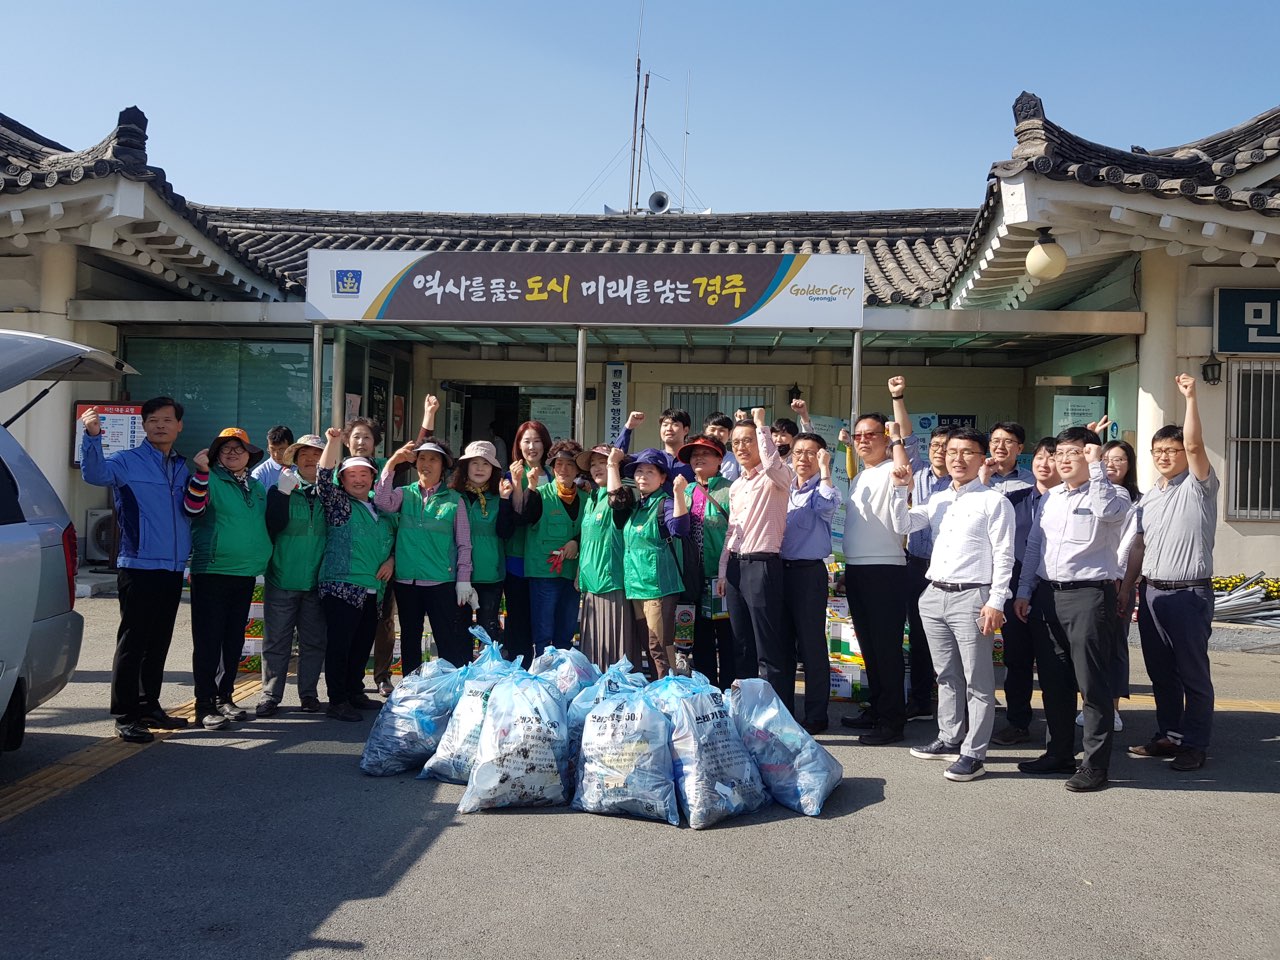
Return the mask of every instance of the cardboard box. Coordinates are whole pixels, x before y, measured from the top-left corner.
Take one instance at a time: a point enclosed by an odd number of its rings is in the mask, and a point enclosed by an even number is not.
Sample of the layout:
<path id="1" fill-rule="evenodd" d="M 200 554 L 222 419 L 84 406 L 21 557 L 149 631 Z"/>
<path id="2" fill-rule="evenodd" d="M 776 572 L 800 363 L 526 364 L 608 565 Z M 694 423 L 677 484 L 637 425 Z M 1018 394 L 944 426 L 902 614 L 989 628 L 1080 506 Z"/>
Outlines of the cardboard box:
<path id="1" fill-rule="evenodd" d="M 831 675 L 830 686 L 830 697 L 831 701 L 856 702 L 863 702 L 867 694 L 867 681 L 864 668 L 860 663 L 835 659 L 830 660 Z"/>

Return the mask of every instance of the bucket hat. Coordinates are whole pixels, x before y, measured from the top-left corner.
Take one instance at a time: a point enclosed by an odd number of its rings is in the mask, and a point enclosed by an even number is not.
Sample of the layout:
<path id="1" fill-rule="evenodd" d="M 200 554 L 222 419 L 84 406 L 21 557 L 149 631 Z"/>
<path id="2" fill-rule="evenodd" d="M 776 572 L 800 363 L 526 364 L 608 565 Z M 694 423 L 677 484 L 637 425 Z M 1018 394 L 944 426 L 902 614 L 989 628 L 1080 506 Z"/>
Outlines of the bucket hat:
<path id="1" fill-rule="evenodd" d="M 463 452 L 462 456 L 458 458 L 458 465 L 462 466 L 468 460 L 478 458 L 483 460 L 501 472 L 503 468 L 496 456 L 496 448 L 494 444 L 488 441 L 478 440 L 467 445 Z"/>
<path id="2" fill-rule="evenodd" d="M 639 452 L 630 463 L 626 463 L 622 469 L 624 476 L 633 478 L 637 467 L 642 464 L 647 464 L 657 467 L 666 477 L 671 473 L 665 453 L 655 448 L 648 448 Z"/>
<path id="3" fill-rule="evenodd" d="M 315 434 L 308 434 L 302 436 L 296 441 L 287 447 L 283 457 L 285 465 L 293 466 L 297 451 L 304 447 L 312 448 L 323 451 L 326 445 L 324 438 Z"/>
<path id="4" fill-rule="evenodd" d="M 228 427 L 220 432 L 208 448 L 208 458 L 211 465 L 217 463 L 220 449 L 232 440 L 238 440 L 249 453 L 249 461 L 247 469 L 251 469 L 263 460 L 264 451 L 250 442 L 246 431 L 238 427 Z"/>

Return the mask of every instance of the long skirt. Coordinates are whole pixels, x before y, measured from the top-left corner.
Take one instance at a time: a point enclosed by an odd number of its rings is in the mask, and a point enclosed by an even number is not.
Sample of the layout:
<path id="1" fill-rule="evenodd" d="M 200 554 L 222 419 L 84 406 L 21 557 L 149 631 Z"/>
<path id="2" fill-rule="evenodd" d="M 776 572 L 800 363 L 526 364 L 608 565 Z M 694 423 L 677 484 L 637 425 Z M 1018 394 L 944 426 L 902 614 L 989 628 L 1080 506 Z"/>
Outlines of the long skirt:
<path id="1" fill-rule="evenodd" d="M 582 652 L 601 669 L 605 669 L 625 654 L 638 671 L 641 666 L 642 647 L 640 643 L 640 635 L 631 603 L 626 598 L 623 589 L 603 594 L 584 593 L 580 636 Z"/>

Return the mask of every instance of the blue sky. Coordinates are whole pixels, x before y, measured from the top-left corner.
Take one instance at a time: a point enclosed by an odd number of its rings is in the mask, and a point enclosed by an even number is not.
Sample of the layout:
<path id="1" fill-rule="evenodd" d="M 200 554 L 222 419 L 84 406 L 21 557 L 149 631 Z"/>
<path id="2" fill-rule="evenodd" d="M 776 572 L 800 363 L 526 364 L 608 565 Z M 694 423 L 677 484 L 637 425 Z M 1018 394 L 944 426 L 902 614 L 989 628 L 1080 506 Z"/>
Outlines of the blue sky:
<path id="1" fill-rule="evenodd" d="M 137 103 L 150 117 L 150 158 L 190 200 L 225 205 L 381 210 L 586 213 L 624 204 L 633 101 L 639 0 L 436 3 L 256 3 L 94 5 L 48 0 L 6 13 L 6 89 L 0 111 L 78 150 L 107 134 L 119 109 Z M 1274 48 L 1280 3 L 1039 4 L 809 2 L 804 4 L 646 0 L 641 55 L 651 80 L 648 119 L 657 149 L 642 175 L 642 197 L 654 187 L 679 192 L 686 84 L 690 91 L 687 204 L 722 210 L 853 210 L 978 205 L 990 163 L 1008 157 L 1013 145 L 1011 103 L 1024 87 L 1042 96 L 1049 117 L 1085 138 L 1117 146 L 1164 147 L 1208 135 L 1280 104 Z M 621 160 L 593 191 L 588 188 L 616 157 Z"/>

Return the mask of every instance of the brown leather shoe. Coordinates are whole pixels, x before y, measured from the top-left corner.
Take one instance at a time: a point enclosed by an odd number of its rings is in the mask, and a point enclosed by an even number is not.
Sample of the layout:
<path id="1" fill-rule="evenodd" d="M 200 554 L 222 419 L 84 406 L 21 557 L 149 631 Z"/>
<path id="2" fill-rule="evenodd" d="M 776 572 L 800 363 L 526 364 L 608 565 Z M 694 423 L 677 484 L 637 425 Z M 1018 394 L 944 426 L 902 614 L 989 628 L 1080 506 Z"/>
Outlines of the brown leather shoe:
<path id="1" fill-rule="evenodd" d="M 1130 746 L 1127 750 L 1128 755 L 1137 758 L 1166 758 L 1179 756 L 1183 751 L 1182 747 L 1167 738 L 1155 738 L 1145 744 Z"/>
<path id="2" fill-rule="evenodd" d="M 1205 751 L 1198 748 L 1187 747 L 1183 749 L 1170 764 L 1170 768 L 1176 771 L 1191 771 L 1199 769 L 1204 766 L 1206 759 Z"/>

